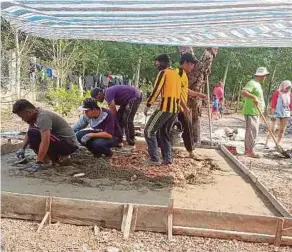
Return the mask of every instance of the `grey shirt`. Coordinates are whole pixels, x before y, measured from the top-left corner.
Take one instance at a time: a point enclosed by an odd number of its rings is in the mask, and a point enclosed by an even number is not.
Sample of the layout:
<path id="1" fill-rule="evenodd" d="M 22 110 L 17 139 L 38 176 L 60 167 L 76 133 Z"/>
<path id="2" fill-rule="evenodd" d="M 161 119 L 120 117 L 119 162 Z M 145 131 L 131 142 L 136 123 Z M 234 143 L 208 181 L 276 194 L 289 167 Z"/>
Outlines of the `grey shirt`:
<path id="1" fill-rule="evenodd" d="M 60 116 L 50 111 L 44 110 L 38 108 L 38 114 L 37 119 L 35 125 L 39 128 L 40 132 L 44 132 L 46 130 L 51 130 L 51 133 L 62 140 L 68 141 L 67 142 L 75 145 L 78 146 L 78 143 L 75 134 L 69 124 Z"/>

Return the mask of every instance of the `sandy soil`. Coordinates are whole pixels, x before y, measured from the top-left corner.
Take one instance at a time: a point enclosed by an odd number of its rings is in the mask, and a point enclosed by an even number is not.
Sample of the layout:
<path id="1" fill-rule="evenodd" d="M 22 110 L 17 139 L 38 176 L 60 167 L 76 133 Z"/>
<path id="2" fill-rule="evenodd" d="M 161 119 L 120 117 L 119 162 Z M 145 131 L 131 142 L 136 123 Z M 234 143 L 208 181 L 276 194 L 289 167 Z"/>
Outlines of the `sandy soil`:
<path id="1" fill-rule="evenodd" d="M 265 149 L 264 144 L 266 140 L 267 130 L 262 121 L 260 128 L 259 136 L 256 147 L 256 151 L 262 155 L 262 158 L 258 159 L 254 159 L 240 155 L 236 157 L 254 172 L 259 179 L 278 200 L 292 213 L 292 159 L 286 159 L 281 157 L 274 148 L 274 144 L 271 138 L 269 144 L 271 149 Z M 244 150 L 244 126 L 245 124 L 243 116 L 239 114 L 233 114 L 224 117 L 223 119 L 213 121 L 212 125 L 213 127 L 213 137 L 214 141 L 236 146 L 239 154 L 242 154 Z M 287 130 L 285 136 L 281 145 L 284 149 L 288 150 L 292 148 L 292 118 L 290 124 Z M 224 130 L 225 128 L 238 129 L 239 133 L 234 141 L 229 139 L 224 136 Z M 203 130 L 203 138 L 208 139 L 208 128 L 207 123 L 208 119 L 205 115 L 202 122 Z"/>
<path id="2" fill-rule="evenodd" d="M 102 229 L 95 235 L 92 227 L 85 227 L 61 224 L 53 224 L 49 226 L 45 226 L 38 234 L 36 231 L 38 226 L 36 222 L 31 222 L 7 219 L 2 219 L 1 227 L 2 237 L 2 244 L 3 252 L 32 252 L 51 251 L 65 252 L 69 251 L 80 252 L 103 252 L 107 251 L 126 252 L 137 252 L 141 251 L 152 252 L 170 251 L 177 252 L 228 252 L 232 251 L 241 252 L 285 252 L 292 251 L 292 247 L 282 247 L 278 248 L 267 244 L 258 244 L 246 243 L 233 240 L 233 241 L 183 236 L 174 236 L 174 241 L 168 242 L 166 235 L 156 233 L 138 232 L 134 233 L 128 240 L 123 240 L 121 232 L 114 230 Z"/>

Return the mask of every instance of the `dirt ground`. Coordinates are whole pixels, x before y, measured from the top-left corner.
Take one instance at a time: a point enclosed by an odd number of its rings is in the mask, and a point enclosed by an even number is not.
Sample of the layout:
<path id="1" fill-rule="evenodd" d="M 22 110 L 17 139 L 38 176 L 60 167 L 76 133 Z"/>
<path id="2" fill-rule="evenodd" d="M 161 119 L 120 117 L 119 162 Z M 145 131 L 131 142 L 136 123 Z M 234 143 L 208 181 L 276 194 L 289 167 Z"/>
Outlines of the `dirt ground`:
<path id="1" fill-rule="evenodd" d="M 237 158 L 256 174 L 259 179 L 276 198 L 278 200 L 292 213 L 292 159 L 285 159 L 274 149 L 275 145 L 271 138 L 269 142 L 270 149 L 265 149 L 264 145 L 267 135 L 267 129 L 261 121 L 258 141 L 257 139 L 256 151 L 262 155 L 262 158 L 258 159 L 251 158 L 241 155 L 244 151 L 244 126 L 245 124 L 243 116 L 239 114 L 230 114 L 219 120 L 215 120 L 212 122 L 213 130 L 213 140 L 217 142 L 224 143 L 228 145 L 236 146 L 238 153 Z M 286 150 L 292 149 L 292 117 L 291 119 L 281 146 Z M 234 140 L 231 140 L 224 136 L 224 128 L 234 129 L 238 129 L 238 134 Z M 202 119 L 203 133 L 203 139 L 208 140 L 208 128 L 207 123 L 208 119 L 205 115 Z"/>
<path id="2" fill-rule="evenodd" d="M 274 245 L 246 243 L 233 240 L 233 241 L 184 236 L 174 236 L 174 241 L 168 242 L 167 236 L 159 233 L 140 232 L 136 232 L 127 240 L 123 240 L 121 232 L 114 230 L 102 229 L 95 235 L 92 227 L 76 226 L 64 224 L 53 224 L 49 226 L 45 226 L 39 233 L 35 233 L 39 223 L 7 219 L 2 219 L 1 227 L 2 237 L 2 252 L 40 252 L 44 251 L 57 252 L 66 252 L 70 251 L 75 252 L 138 252 L 142 251 L 149 252 L 159 252 L 163 251 L 182 252 L 262 252 L 287 252 L 292 251 L 292 247 L 274 247 Z"/>

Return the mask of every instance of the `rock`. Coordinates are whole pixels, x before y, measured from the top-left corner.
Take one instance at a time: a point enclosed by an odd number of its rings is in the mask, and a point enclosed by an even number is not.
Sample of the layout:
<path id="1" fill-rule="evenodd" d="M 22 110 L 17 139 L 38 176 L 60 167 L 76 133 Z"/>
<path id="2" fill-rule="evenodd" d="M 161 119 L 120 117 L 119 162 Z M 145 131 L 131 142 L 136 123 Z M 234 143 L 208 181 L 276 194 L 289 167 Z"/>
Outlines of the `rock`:
<path id="1" fill-rule="evenodd" d="M 119 248 L 113 247 L 107 247 L 106 250 L 106 252 L 118 252 L 121 250 Z"/>

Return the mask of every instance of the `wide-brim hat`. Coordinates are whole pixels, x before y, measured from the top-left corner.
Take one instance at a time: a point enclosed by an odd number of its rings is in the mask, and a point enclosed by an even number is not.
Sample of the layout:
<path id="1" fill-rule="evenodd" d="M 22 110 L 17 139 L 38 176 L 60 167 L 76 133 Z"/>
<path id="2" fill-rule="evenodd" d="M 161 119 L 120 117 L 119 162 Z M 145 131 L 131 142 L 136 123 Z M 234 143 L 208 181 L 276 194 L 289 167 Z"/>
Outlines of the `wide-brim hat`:
<path id="1" fill-rule="evenodd" d="M 267 71 L 266 67 L 259 67 L 258 69 L 257 67 L 256 73 L 253 75 L 258 76 L 265 76 L 271 74 Z"/>

